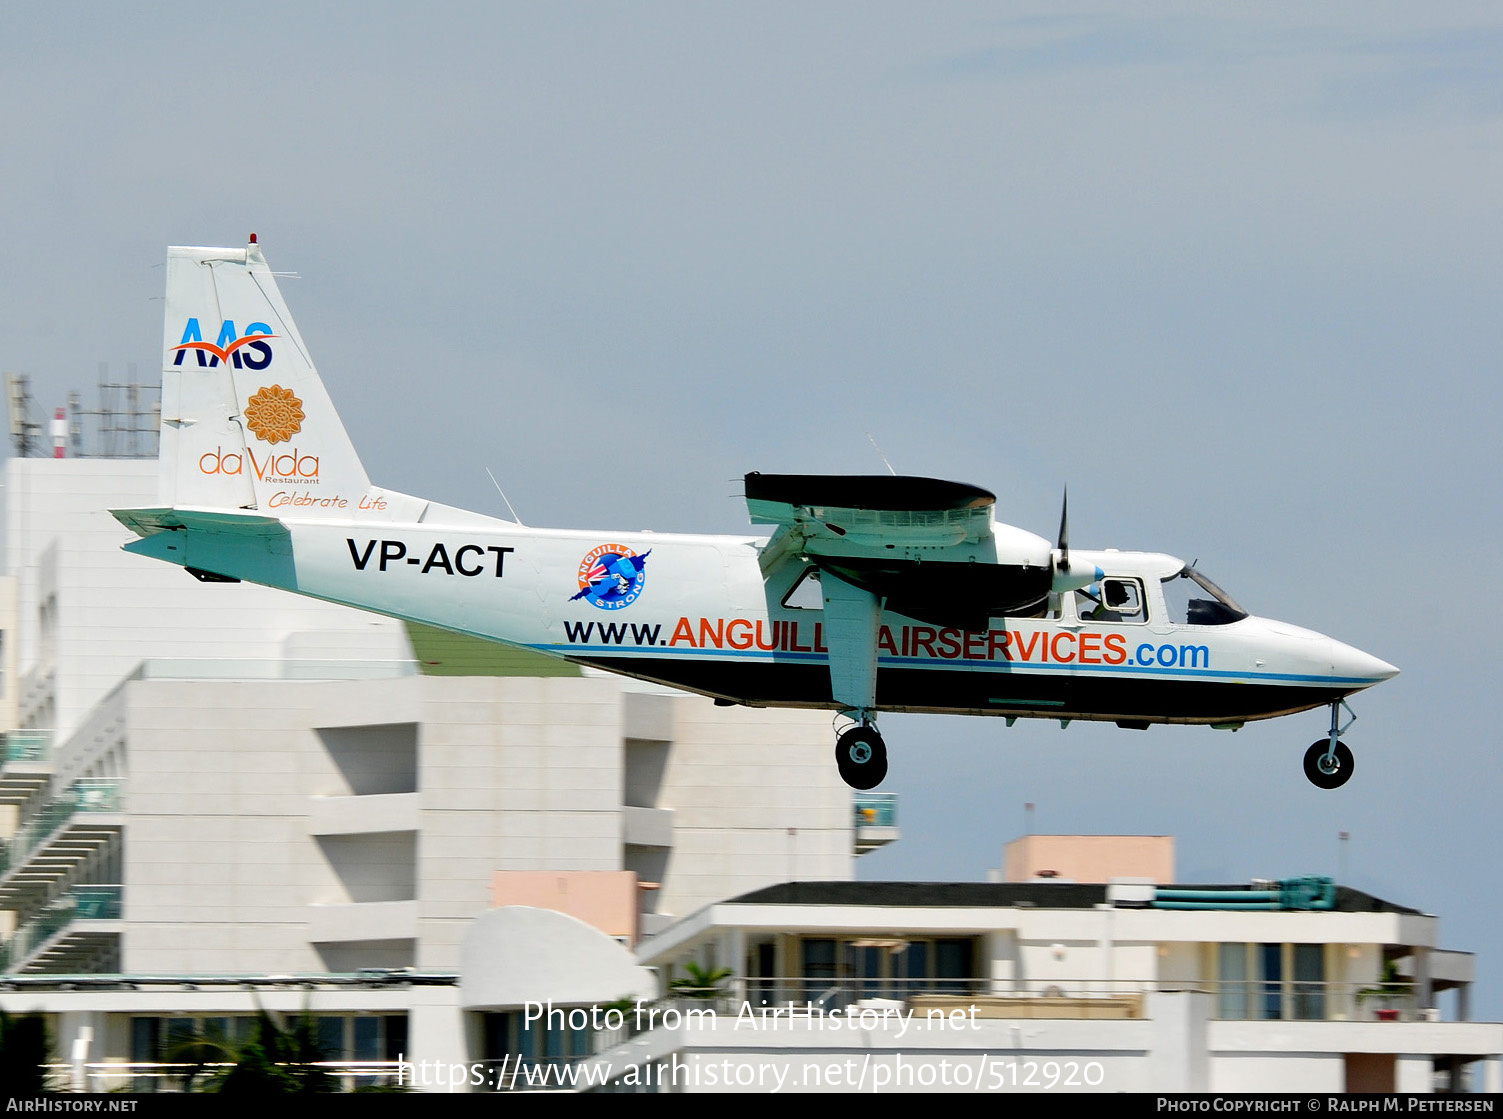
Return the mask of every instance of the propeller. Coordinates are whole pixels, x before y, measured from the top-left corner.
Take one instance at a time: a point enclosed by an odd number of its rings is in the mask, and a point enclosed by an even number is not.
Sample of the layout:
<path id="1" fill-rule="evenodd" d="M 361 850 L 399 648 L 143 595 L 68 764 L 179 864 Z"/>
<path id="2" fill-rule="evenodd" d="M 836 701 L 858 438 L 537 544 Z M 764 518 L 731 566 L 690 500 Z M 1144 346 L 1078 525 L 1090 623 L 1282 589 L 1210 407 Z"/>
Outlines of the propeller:
<path id="1" fill-rule="evenodd" d="M 1062 593 L 1087 586 L 1103 577 L 1103 572 L 1094 564 L 1071 563 L 1068 542 L 1068 492 L 1066 487 L 1063 497 L 1058 542 L 1052 556 L 1054 570 L 1051 589 L 1054 593 Z"/>
<path id="2" fill-rule="evenodd" d="M 1057 546 L 1060 568 L 1068 569 L 1068 491 L 1066 486 L 1063 492 L 1061 518 Z"/>

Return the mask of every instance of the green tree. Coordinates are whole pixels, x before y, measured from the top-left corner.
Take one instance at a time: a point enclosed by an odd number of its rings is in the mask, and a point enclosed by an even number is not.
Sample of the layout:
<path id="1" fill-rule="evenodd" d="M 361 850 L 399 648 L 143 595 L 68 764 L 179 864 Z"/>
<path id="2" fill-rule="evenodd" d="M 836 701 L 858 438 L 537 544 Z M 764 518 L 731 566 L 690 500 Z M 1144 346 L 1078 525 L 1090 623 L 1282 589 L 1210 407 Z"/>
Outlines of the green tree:
<path id="1" fill-rule="evenodd" d="M 712 999 L 725 994 L 720 984 L 732 975 L 732 970 L 727 967 L 708 969 L 702 967 L 696 962 L 691 961 L 684 965 L 687 976 L 672 980 L 668 986 L 673 994 L 697 999 Z"/>
<path id="2" fill-rule="evenodd" d="M 200 1081 L 203 1091 L 246 1097 L 339 1092 L 339 1081 L 323 1066 L 330 1056 L 319 1044 L 316 1020 L 305 1010 L 287 1025 L 276 1015 L 262 1008 L 257 1014 L 250 1039 L 237 1042 L 214 1030 L 196 1035 L 166 1053 L 167 1061 L 191 1066 L 184 1082 L 189 1091 L 205 1070 L 212 1070 Z"/>

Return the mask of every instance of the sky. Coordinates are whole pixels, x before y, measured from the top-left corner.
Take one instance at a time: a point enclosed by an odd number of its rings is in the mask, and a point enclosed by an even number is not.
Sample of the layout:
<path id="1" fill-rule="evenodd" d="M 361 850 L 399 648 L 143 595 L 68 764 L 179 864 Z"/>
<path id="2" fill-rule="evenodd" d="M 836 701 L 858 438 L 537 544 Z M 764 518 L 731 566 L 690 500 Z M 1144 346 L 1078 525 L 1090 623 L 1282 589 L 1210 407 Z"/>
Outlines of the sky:
<path id="1" fill-rule="evenodd" d="M 1249 610 L 1323 631 L 1396 664 L 1404 674 L 1354 700 L 1354 778 L 1335 793 L 1310 787 L 1299 763 L 1328 720 L 1322 710 L 1225 732 L 909 716 L 884 718 L 903 839 L 859 862 L 863 879 L 981 879 L 1028 823 L 1038 832 L 1175 834 L 1181 880 L 1227 882 L 1318 873 L 1441 916 L 1441 946 L 1479 952 L 1476 1014 L 1503 1019 L 1503 832 L 1491 688 L 1501 626 L 1485 558 L 1500 552 L 1497 356 L 1503 352 L 1503 15 L 1494 4 L 823 3 L 9 4 L 0 7 L 0 369 L 27 373 L 47 414 L 74 388 L 92 402 L 99 363 L 157 378 L 166 245 L 237 245 L 257 232 L 300 328 L 375 483 L 503 516 L 488 468 L 529 525 L 749 533 L 739 482 L 745 472 L 878 473 L 874 440 L 899 472 L 967 481 L 997 493 L 997 518 L 1052 537 L 1068 485 L 1072 545 L 1165 551 L 1198 563 Z"/>

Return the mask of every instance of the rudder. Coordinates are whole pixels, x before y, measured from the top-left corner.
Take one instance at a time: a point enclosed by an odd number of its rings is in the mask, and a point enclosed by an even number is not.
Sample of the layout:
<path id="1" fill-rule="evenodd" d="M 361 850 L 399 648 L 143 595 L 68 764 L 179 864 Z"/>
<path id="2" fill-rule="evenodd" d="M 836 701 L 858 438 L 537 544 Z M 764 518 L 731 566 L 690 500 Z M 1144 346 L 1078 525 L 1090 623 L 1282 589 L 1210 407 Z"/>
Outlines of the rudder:
<path id="1" fill-rule="evenodd" d="M 159 500 L 164 507 L 253 509 L 285 519 L 355 511 L 393 516 L 412 499 L 373 488 L 288 311 L 255 237 L 245 249 L 174 247 L 168 249 Z"/>

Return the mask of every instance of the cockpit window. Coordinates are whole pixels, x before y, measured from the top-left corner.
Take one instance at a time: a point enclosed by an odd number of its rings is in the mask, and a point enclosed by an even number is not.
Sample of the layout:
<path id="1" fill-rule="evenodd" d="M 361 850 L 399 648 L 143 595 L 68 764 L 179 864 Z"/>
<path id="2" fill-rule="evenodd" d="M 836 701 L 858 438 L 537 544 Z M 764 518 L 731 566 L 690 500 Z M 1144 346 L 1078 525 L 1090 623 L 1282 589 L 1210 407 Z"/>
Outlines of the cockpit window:
<path id="1" fill-rule="evenodd" d="M 1194 568 L 1187 565 L 1176 575 L 1163 580 L 1163 589 L 1170 620 L 1177 624 L 1202 625 L 1225 625 L 1246 618 L 1249 614 L 1215 584 Z"/>
<path id="2" fill-rule="evenodd" d="M 1076 591 L 1076 614 L 1082 621 L 1099 621 L 1140 623 L 1147 619 L 1142 584 L 1138 579 L 1108 577 L 1089 587 Z"/>

